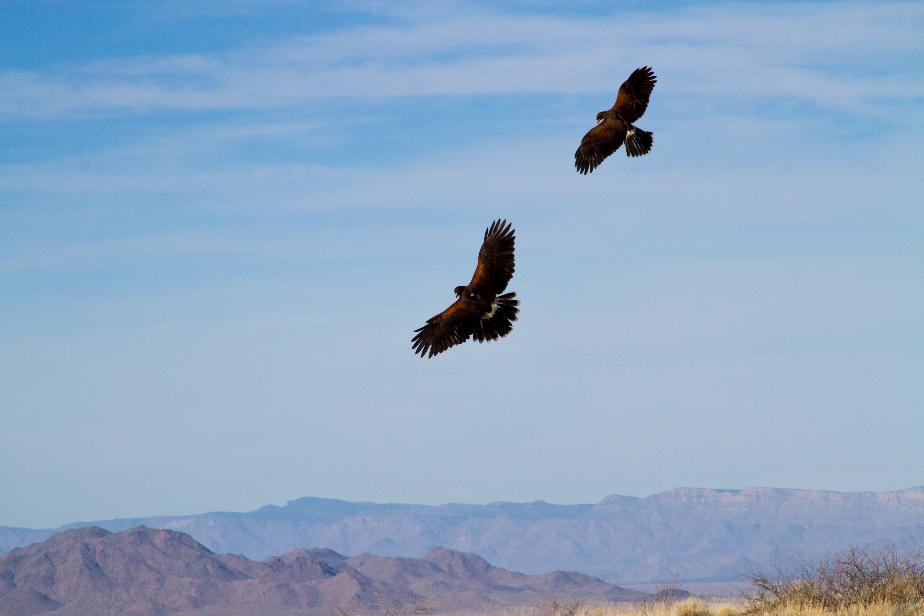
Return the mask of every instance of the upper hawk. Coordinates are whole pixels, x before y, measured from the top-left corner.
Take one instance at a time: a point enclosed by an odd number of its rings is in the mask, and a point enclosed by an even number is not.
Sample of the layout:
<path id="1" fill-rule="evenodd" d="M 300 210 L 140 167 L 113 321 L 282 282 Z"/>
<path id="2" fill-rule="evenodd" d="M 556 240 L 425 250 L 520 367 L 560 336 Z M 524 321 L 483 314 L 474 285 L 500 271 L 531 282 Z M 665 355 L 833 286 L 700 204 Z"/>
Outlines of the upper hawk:
<path id="1" fill-rule="evenodd" d="M 592 171 L 625 142 L 627 155 L 631 157 L 641 156 L 649 152 L 653 144 L 652 133 L 636 127 L 634 123 L 644 114 L 657 79 L 651 67 L 645 66 L 635 70 L 620 87 L 614 105 L 608 110 L 599 112 L 596 117 L 598 125 L 587 132 L 575 154 L 575 167 L 579 173 L 586 174 Z"/>
<path id="2" fill-rule="evenodd" d="M 489 341 L 505 336 L 512 330 L 512 322 L 517 319 L 519 301 L 515 299 L 515 292 L 503 293 L 514 272 L 514 253 L 515 235 L 510 223 L 505 220 L 496 220 L 486 229 L 474 274 L 468 285 L 455 287 L 456 301 L 442 312 L 428 319 L 424 326 L 416 330 L 412 342 L 413 351 L 423 357 L 431 357 L 467 340 L 471 337 L 480 342 Z"/>

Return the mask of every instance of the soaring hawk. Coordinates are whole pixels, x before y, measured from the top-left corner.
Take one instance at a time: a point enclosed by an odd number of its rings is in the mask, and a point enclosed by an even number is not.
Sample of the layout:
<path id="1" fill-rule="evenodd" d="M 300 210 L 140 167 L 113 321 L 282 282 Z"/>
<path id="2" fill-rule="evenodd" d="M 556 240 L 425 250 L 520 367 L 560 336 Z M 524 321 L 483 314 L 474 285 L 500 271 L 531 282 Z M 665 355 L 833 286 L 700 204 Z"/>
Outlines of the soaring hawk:
<path id="1" fill-rule="evenodd" d="M 645 66 L 635 70 L 620 87 L 615 103 L 611 109 L 599 112 L 596 117 L 597 125 L 584 136 L 575 154 L 575 167 L 580 174 L 590 173 L 625 142 L 627 157 L 641 156 L 649 152 L 653 144 L 652 133 L 632 125 L 644 114 L 657 79 L 651 67 Z"/>
<path id="2" fill-rule="evenodd" d="M 412 342 L 413 351 L 423 357 L 432 357 L 455 345 L 460 344 L 472 337 L 479 342 L 491 341 L 507 335 L 512 329 L 512 322 L 517 319 L 519 301 L 515 299 L 515 292 L 503 293 L 514 272 L 514 232 L 507 220 L 496 220 L 485 231 L 483 243 L 479 252 L 476 270 L 468 286 L 455 286 L 456 301 L 443 311 L 427 320 L 426 325 L 416 330 Z"/>

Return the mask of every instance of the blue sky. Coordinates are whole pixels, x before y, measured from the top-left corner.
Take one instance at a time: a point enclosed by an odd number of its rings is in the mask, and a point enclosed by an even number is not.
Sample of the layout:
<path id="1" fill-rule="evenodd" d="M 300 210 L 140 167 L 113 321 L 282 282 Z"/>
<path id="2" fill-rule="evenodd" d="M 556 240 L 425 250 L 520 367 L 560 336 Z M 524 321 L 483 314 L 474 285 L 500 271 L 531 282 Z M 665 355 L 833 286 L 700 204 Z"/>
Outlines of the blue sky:
<path id="1" fill-rule="evenodd" d="M 924 39 L 924 7 L 919 3 L 665 3 L 654 13 L 643 3 L 548 3 L 210 2 L 8 2 L 0 3 L 0 456 L 0 525 L 45 526 L 101 517 L 247 509 L 304 495 L 410 502 L 529 500 L 590 503 L 609 493 L 644 495 L 679 485 L 734 487 L 757 485 L 857 490 L 924 485 L 924 310 Z M 512 220 L 518 233 L 517 273 L 511 286 L 524 300 L 513 334 L 497 344 L 466 344 L 427 362 L 410 354 L 411 332 L 452 300 L 452 288 L 469 280 L 483 229 L 497 216 Z M 641 126 L 656 134 L 652 154 L 630 161 L 620 151 L 589 177 L 574 173 L 573 149 L 632 69 L 651 64 L 660 78 Z"/>

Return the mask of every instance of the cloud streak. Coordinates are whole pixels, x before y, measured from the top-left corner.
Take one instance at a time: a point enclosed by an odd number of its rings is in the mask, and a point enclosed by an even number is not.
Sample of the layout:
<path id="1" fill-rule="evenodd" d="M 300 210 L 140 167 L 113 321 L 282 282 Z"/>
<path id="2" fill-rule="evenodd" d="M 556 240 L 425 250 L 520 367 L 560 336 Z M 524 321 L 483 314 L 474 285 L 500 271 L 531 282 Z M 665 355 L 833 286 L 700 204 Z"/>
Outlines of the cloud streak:
<path id="1" fill-rule="evenodd" d="M 683 100 L 691 96 L 719 101 L 724 105 L 779 101 L 866 114 L 885 114 L 894 105 L 923 99 L 924 90 L 918 77 L 923 68 L 912 60 L 924 50 L 919 33 L 924 24 L 924 7 L 911 3 L 878 4 L 875 8 L 857 2 L 700 8 L 672 14 L 630 13 L 597 18 L 504 15 L 496 12 L 465 12 L 443 19 L 430 15 L 385 26 L 364 26 L 221 53 L 123 58 L 41 72 L 8 71 L 0 75 L 0 117 L 51 117 L 178 111 L 284 108 L 332 98 L 376 100 L 412 96 L 509 95 L 610 93 L 627 68 L 642 63 L 654 64 L 662 78 L 661 95 Z"/>

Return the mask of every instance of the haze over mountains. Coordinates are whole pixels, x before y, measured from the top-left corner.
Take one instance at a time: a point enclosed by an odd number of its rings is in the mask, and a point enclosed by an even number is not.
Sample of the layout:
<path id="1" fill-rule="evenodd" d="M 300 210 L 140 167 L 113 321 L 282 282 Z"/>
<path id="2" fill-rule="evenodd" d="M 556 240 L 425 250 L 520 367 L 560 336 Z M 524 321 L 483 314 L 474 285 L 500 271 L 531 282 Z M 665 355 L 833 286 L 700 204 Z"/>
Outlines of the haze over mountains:
<path id="1" fill-rule="evenodd" d="M 680 488 L 642 498 L 610 496 L 595 504 L 556 505 L 543 502 L 476 505 L 452 504 L 437 506 L 351 502 L 313 498 L 296 499 L 281 507 L 270 505 L 251 512 L 110 520 L 92 523 L 113 532 L 140 525 L 184 531 L 216 553 L 240 553 L 256 560 L 302 548 L 329 548 L 344 554 L 371 553 L 384 556 L 418 557 L 439 546 L 477 554 L 498 566 L 528 573 L 541 573 L 561 569 L 577 571 L 619 583 L 703 581 L 736 581 L 755 569 L 790 565 L 848 547 L 896 545 L 899 549 L 924 549 L 924 487 L 897 491 L 852 493 L 764 488 L 732 490 Z M 45 538 L 55 531 L 0 528 L 0 552 Z"/>
<path id="2" fill-rule="evenodd" d="M 119 615 L 210 614 L 260 616 L 347 613 L 379 613 L 382 609 L 468 610 L 546 602 L 552 597 L 615 601 L 644 598 L 645 594 L 625 589 L 585 575 L 560 571 L 532 577 L 495 567 L 477 556 L 437 547 L 419 559 L 391 558 L 367 554 L 347 558 L 331 550 L 297 550 L 258 563 L 238 555 L 213 553 L 184 533 L 138 527 L 114 534 L 94 526 L 63 531 L 42 542 L 15 550 L 0 559 L 0 616 L 23 616 L 53 612 L 56 616 Z"/>

